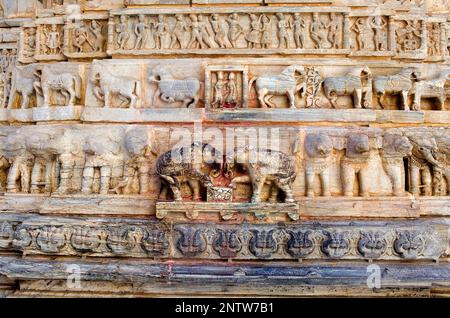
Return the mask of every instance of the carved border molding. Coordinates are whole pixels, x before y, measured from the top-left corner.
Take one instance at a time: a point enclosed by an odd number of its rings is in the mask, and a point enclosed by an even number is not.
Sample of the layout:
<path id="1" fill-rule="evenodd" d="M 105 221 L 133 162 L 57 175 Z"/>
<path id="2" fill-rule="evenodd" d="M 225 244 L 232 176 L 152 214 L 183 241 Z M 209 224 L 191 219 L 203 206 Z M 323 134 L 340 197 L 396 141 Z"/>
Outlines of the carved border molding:
<path id="1" fill-rule="evenodd" d="M 249 260 L 256 259 L 346 259 L 350 260 L 365 259 L 395 260 L 404 259 L 431 259 L 436 260 L 444 256 L 448 247 L 449 224 L 447 220 L 398 222 L 310 222 L 293 225 L 280 224 L 276 225 L 258 224 L 216 224 L 210 223 L 168 224 L 132 219 L 96 218 L 88 219 L 64 218 L 53 218 L 12 214 L 1 214 L 0 219 L 0 249 L 6 251 L 17 251 L 25 254 L 66 255 L 101 257 L 178 258 Z"/>

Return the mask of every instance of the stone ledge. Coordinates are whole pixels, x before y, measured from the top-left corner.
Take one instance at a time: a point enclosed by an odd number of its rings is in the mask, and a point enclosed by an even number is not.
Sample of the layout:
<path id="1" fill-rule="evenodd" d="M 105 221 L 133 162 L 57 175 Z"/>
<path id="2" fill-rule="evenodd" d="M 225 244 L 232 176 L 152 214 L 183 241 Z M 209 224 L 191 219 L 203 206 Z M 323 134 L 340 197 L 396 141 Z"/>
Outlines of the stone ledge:
<path id="1" fill-rule="evenodd" d="M 13 296 L 21 296 L 64 295 L 103 292 L 115 295 L 133 294 L 140 295 L 156 295 L 241 296 L 368 296 L 408 296 L 429 297 L 436 285 L 445 286 L 450 283 L 450 265 L 446 264 L 402 264 L 378 263 L 382 273 L 380 290 L 367 288 L 367 264 L 331 264 L 327 263 L 280 265 L 276 264 L 258 265 L 235 263 L 221 264 L 217 263 L 199 264 L 194 265 L 174 262 L 148 263 L 133 263 L 118 259 L 114 263 L 73 261 L 59 261 L 23 259 L 11 257 L 0 257 L 0 272 L 12 280 L 21 280 L 20 290 L 16 290 Z M 81 271 L 83 291 L 67 290 L 67 268 L 71 265 L 78 265 Z M 53 281 L 49 288 L 49 280 Z"/>

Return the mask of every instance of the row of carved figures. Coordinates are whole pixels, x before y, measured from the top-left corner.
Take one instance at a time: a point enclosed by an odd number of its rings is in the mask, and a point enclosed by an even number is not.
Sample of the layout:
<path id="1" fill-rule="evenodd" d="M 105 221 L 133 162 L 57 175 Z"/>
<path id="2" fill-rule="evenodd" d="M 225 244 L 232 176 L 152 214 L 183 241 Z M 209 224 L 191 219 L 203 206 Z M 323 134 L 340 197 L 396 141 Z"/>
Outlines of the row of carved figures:
<path id="1" fill-rule="evenodd" d="M 146 129 L 134 128 L 127 131 L 122 139 L 94 133 L 84 137 L 74 134 L 68 128 L 61 133 L 37 132 L 12 134 L 2 137 L 0 153 L 0 186 L 9 193 L 46 193 L 63 194 L 74 193 L 93 194 L 150 194 L 150 177 L 156 173 L 162 182 L 160 199 L 172 197 L 177 201 L 183 200 L 182 186 L 185 182 L 190 188 L 193 200 L 202 200 L 202 188 L 211 189 L 218 186 L 233 189 L 239 184 L 251 184 L 251 202 L 261 202 L 263 186 L 271 186 L 270 201 L 295 202 L 292 186 L 302 165 L 305 173 L 306 193 L 309 197 L 318 194 L 314 187 L 316 177 L 320 178 L 320 195 L 331 196 L 330 179 L 332 166 L 338 164 L 340 171 L 342 195 L 353 196 L 356 182 L 361 196 L 369 196 L 374 172 L 368 164 L 375 154 L 381 158 L 382 166 L 391 183 L 391 188 L 384 191 L 396 196 L 407 195 L 406 188 L 414 195 L 450 195 L 450 138 L 443 133 L 432 137 L 421 134 L 404 135 L 387 133 L 382 136 L 382 145 L 374 146 L 369 136 L 363 133 L 352 133 L 338 145 L 325 133 L 308 133 L 302 147 L 295 143 L 292 155 L 272 149 L 257 149 L 249 146 L 239 147 L 225 154 L 209 144 L 197 143 L 173 149 L 162 154 L 154 148 L 155 142 Z M 336 151 L 344 151 L 338 162 Z M 407 157 L 408 166 L 406 172 L 404 161 Z M 409 177 L 409 183 L 405 181 L 405 172 Z"/>
<path id="2" fill-rule="evenodd" d="M 251 78 L 248 83 L 248 91 L 243 91 L 247 85 L 243 85 L 244 77 L 238 82 L 237 77 L 242 75 L 238 72 L 217 72 L 218 76 L 209 83 L 205 83 L 206 89 L 213 92 L 206 103 L 215 108 L 223 108 L 226 99 L 242 108 L 244 96 L 249 96 L 254 85 L 258 101 L 261 107 L 278 107 L 270 100 L 275 96 L 285 96 L 288 100 L 288 108 L 298 108 L 298 95 L 306 100 L 306 108 L 325 107 L 324 98 L 336 109 L 345 105 L 338 105 L 338 98 L 342 96 L 352 96 L 353 103 L 344 106 L 358 108 L 375 108 L 371 97 L 376 96 L 381 107 L 386 106 L 386 97 L 400 96 L 401 106 L 404 110 L 410 110 L 408 98 L 413 95 L 412 110 L 420 110 L 422 98 L 436 99 L 439 105 L 436 109 L 445 110 L 445 101 L 450 95 L 450 69 L 443 69 L 437 78 L 425 79 L 417 68 L 411 67 L 401 69 L 397 74 L 391 75 L 372 76 L 372 71 L 368 66 L 354 67 L 346 76 L 334 76 L 323 79 L 315 67 L 305 67 L 298 65 L 290 65 L 278 74 L 265 75 Z M 65 105 L 72 106 L 79 104 L 84 82 L 78 73 L 40 64 L 22 68 L 16 67 L 12 78 L 9 108 L 19 108 L 24 109 L 32 107 L 33 96 L 37 101 L 37 107 Z M 144 107 L 142 97 L 144 83 L 140 80 L 129 76 L 117 75 L 103 62 L 92 63 L 87 85 L 91 88 L 93 99 L 86 101 L 106 107 L 137 108 Z M 177 103 L 185 107 L 196 107 L 200 99 L 201 81 L 195 77 L 175 78 L 167 67 L 158 65 L 149 72 L 148 83 L 154 90 L 153 101 L 159 100 L 165 105 L 173 105 Z M 228 80 L 224 81 L 224 73 L 228 73 Z M 224 88 L 228 93 L 225 99 Z"/>
<path id="3" fill-rule="evenodd" d="M 325 50 L 332 54 L 354 51 L 364 55 L 395 55 L 404 56 L 413 53 L 418 58 L 449 56 L 448 25 L 445 20 L 439 17 L 435 19 L 397 18 L 393 16 L 364 16 L 350 17 L 348 12 L 267 12 L 258 10 L 250 12 L 208 13 L 189 12 L 169 14 L 151 14 L 138 13 L 131 15 L 125 14 L 112 16 L 108 21 L 105 17 L 97 19 L 86 17 L 79 19 L 68 17 L 66 23 L 46 21 L 37 23 L 36 27 L 27 26 L 22 29 L 20 60 L 25 63 L 31 63 L 34 57 L 38 60 L 59 60 L 67 58 L 90 58 L 133 51 L 134 54 L 154 54 L 162 50 L 170 50 L 175 54 L 184 50 L 199 50 L 206 54 L 214 50 L 246 51 L 244 49 L 259 50 L 274 50 L 286 53 L 301 49 L 311 53 L 315 50 Z"/>

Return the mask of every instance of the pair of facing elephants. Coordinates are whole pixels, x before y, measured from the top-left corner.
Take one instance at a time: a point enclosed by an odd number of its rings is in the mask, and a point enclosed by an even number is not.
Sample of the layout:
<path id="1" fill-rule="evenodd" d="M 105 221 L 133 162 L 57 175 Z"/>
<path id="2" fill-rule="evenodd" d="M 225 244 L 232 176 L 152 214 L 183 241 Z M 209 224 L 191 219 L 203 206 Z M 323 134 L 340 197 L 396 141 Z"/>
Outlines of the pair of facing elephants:
<path id="1" fill-rule="evenodd" d="M 386 134 L 381 137 L 381 143 L 377 146 L 372 137 L 362 133 L 349 134 L 338 147 L 331 137 L 323 133 L 312 133 L 294 144 L 292 156 L 282 152 L 269 149 L 259 149 L 248 146 L 236 149 L 224 156 L 210 144 L 196 143 L 166 152 L 157 159 L 156 170 L 163 184 L 160 198 L 167 198 L 168 189 L 172 192 L 175 201 L 183 201 L 181 187 L 183 183 L 187 183 L 191 189 L 193 201 L 201 201 L 201 187 L 213 187 L 215 179 L 223 175 L 230 181 L 228 187 L 235 188 L 238 183 L 249 183 L 252 189 L 251 202 L 256 203 L 263 201 L 262 194 L 264 185 L 270 186 L 269 201 L 276 202 L 280 196 L 285 203 L 295 202 L 292 186 L 298 174 L 299 158 L 303 158 L 305 175 L 306 195 L 312 198 L 317 192 L 315 188 L 316 177 L 320 180 L 321 196 L 331 196 L 331 170 L 337 159 L 335 152 L 340 150 L 344 152 L 339 162 L 342 193 L 346 196 L 353 196 L 357 187 L 359 196 L 369 196 L 374 178 L 381 171 L 373 171 L 369 164 L 375 151 L 380 156 L 383 170 L 390 180 L 390 189 L 384 189 L 383 193 L 390 193 L 395 196 L 408 195 L 405 184 L 405 175 L 409 175 L 409 191 L 414 195 L 430 195 L 437 194 L 436 181 L 440 178 L 441 184 L 447 184 L 444 194 L 450 194 L 450 165 L 446 164 L 450 159 L 450 138 L 443 136 L 430 137 L 417 134 L 406 136 L 398 134 Z M 405 172 L 405 159 L 407 159 L 409 172 Z M 186 159 L 181 162 L 176 157 Z M 236 174 L 236 170 L 244 173 Z"/>

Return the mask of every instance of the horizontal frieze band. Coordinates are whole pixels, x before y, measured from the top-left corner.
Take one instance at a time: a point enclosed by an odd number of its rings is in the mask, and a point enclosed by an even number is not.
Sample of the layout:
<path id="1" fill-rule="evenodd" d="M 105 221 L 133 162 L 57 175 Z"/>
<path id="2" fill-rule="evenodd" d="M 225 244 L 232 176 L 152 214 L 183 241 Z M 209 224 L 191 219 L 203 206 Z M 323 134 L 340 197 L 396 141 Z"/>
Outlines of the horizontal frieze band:
<path id="1" fill-rule="evenodd" d="M 102 218 L 63 218 L 1 213 L 0 218 L 0 251 L 17 251 L 26 254 L 109 257 L 224 259 L 242 260 L 261 259 L 283 259 L 287 260 L 300 259 L 346 259 L 350 260 L 365 259 L 389 260 L 412 259 L 421 259 L 436 260 L 445 256 L 449 240 L 449 222 L 440 218 L 433 221 L 373 222 L 306 222 L 296 225 L 276 224 L 278 225 L 256 224 L 170 223 L 160 223 L 147 220 Z"/>

